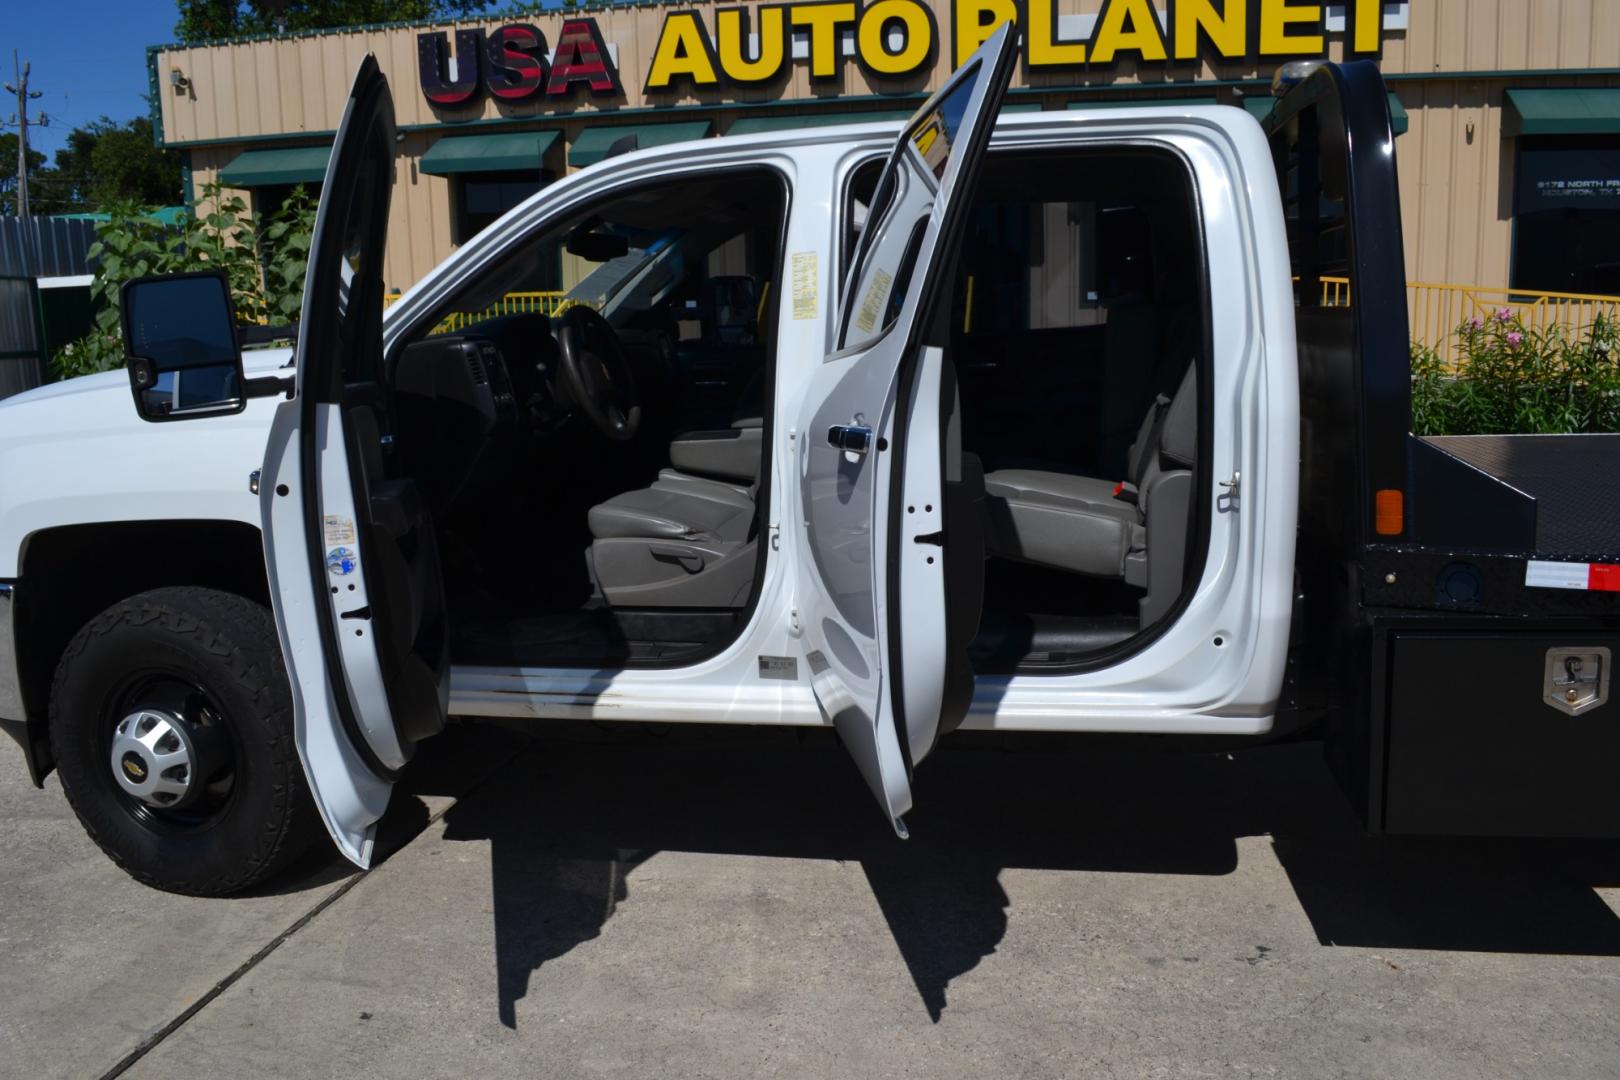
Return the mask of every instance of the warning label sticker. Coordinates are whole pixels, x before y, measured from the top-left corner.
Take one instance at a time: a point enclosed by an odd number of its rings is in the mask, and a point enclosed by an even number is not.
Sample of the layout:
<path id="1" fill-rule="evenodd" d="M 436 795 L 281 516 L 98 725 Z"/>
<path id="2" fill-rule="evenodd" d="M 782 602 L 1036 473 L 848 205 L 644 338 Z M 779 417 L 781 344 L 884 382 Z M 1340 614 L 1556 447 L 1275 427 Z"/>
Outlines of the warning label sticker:
<path id="1" fill-rule="evenodd" d="M 797 660 L 793 657 L 758 655 L 759 676 L 764 679 L 771 679 L 791 681 L 797 681 Z"/>
<path id="2" fill-rule="evenodd" d="M 333 515 L 326 515 L 323 520 L 325 543 L 327 548 L 354 543 L 356 539 L 354 520 Z"/>
<path id="3" fill-rule="evenodd" d="M 879 268 L 873 275 L 870 286 L 862 303 L 856 319 L 856 325 L 862 332 L 869 333 L 873 331 L 888 295 L 893 276 L 885 270 Z"/>
<path id="4" fill-rule="evenodd" d="M 791 282 L 792 318 L 798 320 L 815 318 L 818 313 L 818 256 L 816 252 L 794 252 L 791 259 Z"/>

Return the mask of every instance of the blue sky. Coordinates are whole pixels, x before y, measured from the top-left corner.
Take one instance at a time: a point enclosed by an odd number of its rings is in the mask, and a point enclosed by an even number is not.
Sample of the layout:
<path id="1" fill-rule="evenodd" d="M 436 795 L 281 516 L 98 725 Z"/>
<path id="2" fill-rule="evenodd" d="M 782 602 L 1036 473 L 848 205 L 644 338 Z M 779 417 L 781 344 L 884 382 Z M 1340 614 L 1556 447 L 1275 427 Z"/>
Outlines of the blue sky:
<path id="1" fill-rule="evenodd" d="M 172 41 L 178 14 L 174 0 L 6 0 L 12 13 L 2 18 L 6 32 L 0 35 L 0 82 L 13 83 L 11 50 L 15 47 L 21 60 L 32 61 L 30 87 L 44 92 L 44 96 L 30 104 L 30 116 L 42 110 L 52 118 L 45 129 L 29 127 L 30 145 L 52 159 L 70 129 L 105 115 L 120 121 L 147 112 L 146 46 Z M 15 110 L 15 98 L 0 103 L 0 116 L 9 117 Z"/>

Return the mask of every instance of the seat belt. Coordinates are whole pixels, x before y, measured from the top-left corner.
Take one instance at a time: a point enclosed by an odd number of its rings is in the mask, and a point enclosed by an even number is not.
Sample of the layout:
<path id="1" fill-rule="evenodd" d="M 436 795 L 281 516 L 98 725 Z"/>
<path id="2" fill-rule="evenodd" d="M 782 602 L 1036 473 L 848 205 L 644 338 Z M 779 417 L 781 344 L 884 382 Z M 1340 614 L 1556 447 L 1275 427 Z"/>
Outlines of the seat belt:
<path id="1" fill-rule="evenodd" d="M 1164 423 L 1172 400 L 1169 396 L 1161 393 L 1156 395 L 1152 408 L 1152 420 L 1147 433 L 1147 450 L 1141 455 L 1136 474 L 1128 481 L 1120 481 L 1113 490 L 1113 497 L 1134 506 L 1138 505 L 1140 485 L 1151 463 L 1156 457 Z"/>

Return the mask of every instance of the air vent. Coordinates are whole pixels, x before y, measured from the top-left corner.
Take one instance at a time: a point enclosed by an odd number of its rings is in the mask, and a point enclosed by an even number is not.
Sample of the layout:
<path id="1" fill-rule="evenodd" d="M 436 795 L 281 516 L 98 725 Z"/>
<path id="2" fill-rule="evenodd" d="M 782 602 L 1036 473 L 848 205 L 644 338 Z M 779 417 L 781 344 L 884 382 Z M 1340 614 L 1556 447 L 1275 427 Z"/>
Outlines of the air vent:
<path id="1" fill-rule="evenodd" d="M 480 385 L 486 385 L 488 380 L 486 369 L 482 358 L 477 351 L 470 351 L 468 355 L 468 362 L 470 371 L 475 384 Z"/>

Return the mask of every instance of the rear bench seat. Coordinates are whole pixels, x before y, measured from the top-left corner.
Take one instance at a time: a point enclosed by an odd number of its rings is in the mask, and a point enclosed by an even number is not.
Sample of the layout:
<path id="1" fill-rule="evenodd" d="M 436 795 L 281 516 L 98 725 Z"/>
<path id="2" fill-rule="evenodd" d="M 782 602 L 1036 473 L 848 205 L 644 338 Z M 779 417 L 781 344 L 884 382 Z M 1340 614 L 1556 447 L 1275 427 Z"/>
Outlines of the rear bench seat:
<path id="1" fill-rule="evenodd" d="M 1001 469 L 985 475 L 986 504 L 989 517 L 989 554 L 1102 578 L 1114 578 L 1147 590 L 1138 607 L 1141 625 L 1146 626 L 1165 612 L 1181 592 L 1197 439 L 1197 400 L 1195 367 L 1189 366 L 1173 397 L 1159 396 L 1144 418 L 1128 456 L 1129 480 L 1122 482 L 1036 469 Z"/>

